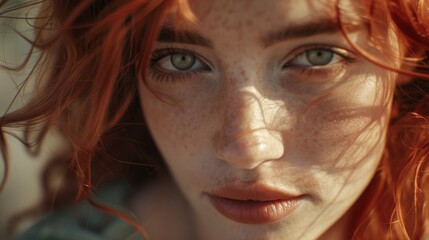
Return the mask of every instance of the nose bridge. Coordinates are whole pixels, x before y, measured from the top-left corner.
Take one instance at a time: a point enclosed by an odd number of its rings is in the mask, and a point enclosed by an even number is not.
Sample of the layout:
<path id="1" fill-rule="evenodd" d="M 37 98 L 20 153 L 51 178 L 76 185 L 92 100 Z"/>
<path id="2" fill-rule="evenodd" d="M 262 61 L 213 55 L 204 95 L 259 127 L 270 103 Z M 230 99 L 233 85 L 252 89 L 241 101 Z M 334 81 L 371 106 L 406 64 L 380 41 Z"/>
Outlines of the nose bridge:
<path id="1" fill-rule="evenodd" d="M 241 169 L 251 169 L 256 167 L 266 161 L 280 158 L 283 154 L 283 143 L 281 139 L 280 133 L 275 132 L 274 129 L 270 129 L 270 125 L 266 118 L 267 102 L 252 84 L 244 87 L 235 87 L 228 95 L 225 99 L 224 115 L 219 134 L 216 150 L 219 158 L 225 161 L 233 167 Z"/>
<path id="2" fill-rule="evenodd" d="M 248 130 L 256 131 L 260 128 L 267 128 L 267 124 L 264 113 L 262 99 L 258 95 L 257 91 L 251 87 L 247 87 L 231 94 L 228 98 L 229 102 L 227 105 L 225 112 L 224 123 L 225 130 L 223 135 L 230 135 L 230 137 L 243 134 L 250 131 Z"/>
<path id="3" fill-rule="evenodd" d="M 237 66 L 234 70 L 227 71 L 227 75 L 230 75 L 229 87 L 226 90 L 226 94 L 225 98 L 227 102 L 224 122 L 230 134 L 235 135 L 238 133 L 252 130 L 256 130 L 267 125 L 264 112 L 264 105 L 266 102 L 258 89 L 263 88 L 264 83 L 269 82 L 264 80 L 263 72 L 255 61 L 251 60 L 253 58 L 249 57 L 241 60 L 237 59 Z"/>

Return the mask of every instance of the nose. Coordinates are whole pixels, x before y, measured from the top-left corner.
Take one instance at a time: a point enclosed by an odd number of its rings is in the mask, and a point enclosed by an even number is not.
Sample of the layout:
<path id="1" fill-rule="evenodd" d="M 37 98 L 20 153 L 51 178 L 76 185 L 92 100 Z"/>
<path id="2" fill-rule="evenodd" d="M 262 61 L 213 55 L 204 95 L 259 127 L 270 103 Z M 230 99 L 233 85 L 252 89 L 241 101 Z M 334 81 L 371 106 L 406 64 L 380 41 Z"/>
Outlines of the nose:
<path id="1" fill-rule="evenodd" d="M 223 160 L 233 167 L 239 169 L 253 169 L 265 162 L 278 159 L 282 157 L 284 153 L 284 147 L 282 138 L 279 132 L 269 128 L 267 121 L 267 117 L 272 119 L 276 111 L 272 103 L 263 100 L 259 95 L 256 90 L 246 89 L 234 94 L 226 99 L 223 122 L 218 135 L 216 146 L 217 157 Z"/>

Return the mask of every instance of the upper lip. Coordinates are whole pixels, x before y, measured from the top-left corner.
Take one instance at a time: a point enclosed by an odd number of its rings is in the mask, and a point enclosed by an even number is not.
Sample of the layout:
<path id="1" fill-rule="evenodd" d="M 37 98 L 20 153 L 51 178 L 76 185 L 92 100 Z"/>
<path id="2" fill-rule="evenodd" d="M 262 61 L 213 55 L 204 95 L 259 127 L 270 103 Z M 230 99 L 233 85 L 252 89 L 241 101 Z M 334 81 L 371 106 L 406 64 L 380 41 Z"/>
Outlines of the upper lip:
<path id="1" fill-rule="evenodd" d="M 296 198 L 300 195 L 290 193 L 263 183 L 255 183 L 251 184 L 247 183 L 230 183 L 221 187 L 217 188 L 208 195 L 215 197 L 228 199 L 240 201 L 269 201 L 284 200 Z"/>

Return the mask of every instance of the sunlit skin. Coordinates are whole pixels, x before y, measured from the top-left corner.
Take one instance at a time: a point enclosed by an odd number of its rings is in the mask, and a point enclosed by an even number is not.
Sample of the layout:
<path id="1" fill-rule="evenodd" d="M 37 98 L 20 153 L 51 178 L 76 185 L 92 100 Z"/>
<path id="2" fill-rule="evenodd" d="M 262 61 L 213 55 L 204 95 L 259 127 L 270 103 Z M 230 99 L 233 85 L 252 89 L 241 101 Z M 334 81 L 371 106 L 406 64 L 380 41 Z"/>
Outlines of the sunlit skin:
<path id="1" fill-rule="evenodd" d="M 174 23 L 180 23 L 180 31 L 194 33 L 210 42 L 192 42 L 177 38 L 164 38 L 157 42 L 144 84 L 140 84 L 139 93 L 146 122 L 174 180 L 160 180 L 142 191 L 132 201 L 137 214 L 154 238 L 162 239 L 161 228 L 153 223 L 155 214 L 158 221 L 175 227 L 172 234 L 177 239 L 236 240 L 267 239 L 349 239 L 352 230 L 348 227 L 354 211 L 349 211 L 372 179 L 383 152 L 393 90 L 395 85 L 394 75 L 372 64 L 356 54 L 339 31 L 323 31 L 308 35 L 291 34 L 283 38 L 271 38 L 277 33 L 297 25 L 329 21 L 334 15 L 333 1 L 235 1 L 221 0 L 213 1 L 193 0 L 191 7 L 197 19 L 195 24 L 171 12 L 163 26 L 168 29 Z M 208 200 L 207 195 L 228 183 L 269 185 L 291 194 L 303 196 L 296 208 L 284 218 L 265 224 L 244 224 L 227 218 L 218 212 Z M 349 36 L 357 44 L 380 58 L 384 56 L 368 45 L 366 29 L 358 25 Z M 355 8 L 348 4 L 345 11 L 351 18 L 357 15 Z M 148 204 L 154 214 L 146 212 Z"/>

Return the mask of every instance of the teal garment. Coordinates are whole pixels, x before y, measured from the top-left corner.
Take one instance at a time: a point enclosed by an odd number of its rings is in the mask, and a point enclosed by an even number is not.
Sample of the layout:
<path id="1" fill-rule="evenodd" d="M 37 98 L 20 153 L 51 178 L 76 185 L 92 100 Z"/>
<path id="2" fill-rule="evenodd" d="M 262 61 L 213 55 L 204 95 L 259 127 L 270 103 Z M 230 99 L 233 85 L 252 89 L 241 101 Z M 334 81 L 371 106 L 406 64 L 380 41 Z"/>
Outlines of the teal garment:
<path id="1" fill-rule="evenodd" d="M 69 207 L 52 212 L 15 239 L 18 240 L 144 240 L 144 238 L 130 225 L 125 221 L 117 217 L 97 209 L 91 206 L 87 200 L 77 205 Z M 94 198 L 100 201 L 105 205 L 125 213 L 130 213 L 124 208 L 125 197 L 129 189 L 127 184 L 123 182 L 117 182 L 103 187 L 96 193 Z"/>

